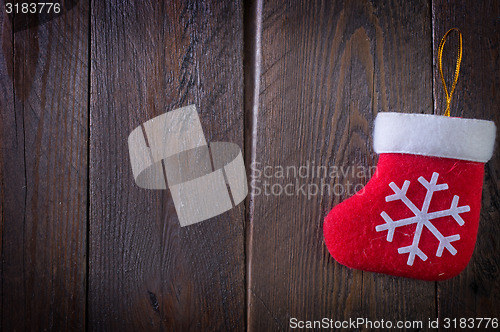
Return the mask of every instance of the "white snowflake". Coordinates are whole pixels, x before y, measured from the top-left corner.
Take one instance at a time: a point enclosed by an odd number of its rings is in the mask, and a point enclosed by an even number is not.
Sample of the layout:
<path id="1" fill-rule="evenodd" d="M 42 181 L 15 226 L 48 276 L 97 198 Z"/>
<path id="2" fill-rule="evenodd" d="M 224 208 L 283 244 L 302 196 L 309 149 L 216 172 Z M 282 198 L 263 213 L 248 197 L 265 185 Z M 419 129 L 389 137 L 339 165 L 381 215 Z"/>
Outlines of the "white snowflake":
<path id="1" fill-rule="evenodd" d="M 460 213 L 468 212 L 471 208 L 467 205 L 458 207 L 459 196 L 454 195 L 450 209 L 432 212 L 428 212 L 429 206 L 434 192 L 447 190 L 448 186 L 446 183 L 437 185 L 437 181 L 439 174 L 434 172 L 429 183 L 422 175 L 418 180 L 427 190 L 425 198 L 420 211 L 406 195 L 411 181 L 406 180 L 400 189 L 393 181 L 389 185 L 395 194 L 389 195 L 385 198 L 386 202 L 400 200 L 411 210 L 414 215 L 413 217 L 393 221 L 384 210 L 380 215 L 386 223 L 376 226 L 376 232 L 388 230 L 387 237 L 387 241 L 392 242 L 394 234 L 396 228 L 417 223 L 412 244 L 398 249 L 399 254 L 409 253 L 407 264 L 412 266 L 416 255 L 425 261 L 429 258 L 419 248 L 420 237 L 424 226 L 438 239 L 439 245 L 436 254 L 437 258 L 441 256 L 445 247 L 453 256 L 458 252 L 450 243 L 460 239 L 460 235 L 457 234 L 445 237 L 433 224 L 431 220 L 448 216 L 452 216 L 461 227 L 465 221 L 460 217 Z"/>

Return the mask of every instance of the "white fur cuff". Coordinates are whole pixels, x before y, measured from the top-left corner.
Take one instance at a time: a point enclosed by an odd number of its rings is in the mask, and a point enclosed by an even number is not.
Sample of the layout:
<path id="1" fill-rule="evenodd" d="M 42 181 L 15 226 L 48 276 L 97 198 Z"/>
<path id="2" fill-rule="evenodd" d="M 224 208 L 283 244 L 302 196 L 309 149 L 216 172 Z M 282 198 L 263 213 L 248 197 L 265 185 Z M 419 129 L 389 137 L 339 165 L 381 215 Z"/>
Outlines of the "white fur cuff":
<path id="1" fill-rule="evenodd" d="M 374 128 L 374 148 L 376 153 L 403 153 L 459 159 L 486 163 L 492 156 L 496 133 L 496 127 L 492 121 L 449 117 L 429 114 L 412 114 L 385 112 L 377 115 Z"/>

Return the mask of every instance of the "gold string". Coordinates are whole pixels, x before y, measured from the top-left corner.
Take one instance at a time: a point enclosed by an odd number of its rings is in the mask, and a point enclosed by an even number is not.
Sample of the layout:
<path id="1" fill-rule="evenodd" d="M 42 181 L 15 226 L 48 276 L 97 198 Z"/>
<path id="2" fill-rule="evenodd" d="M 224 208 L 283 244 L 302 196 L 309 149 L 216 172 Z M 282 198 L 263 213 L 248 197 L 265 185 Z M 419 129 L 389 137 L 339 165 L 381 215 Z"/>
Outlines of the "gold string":
<path id="1" fill-rule="evenodd" d="M 453 28 L 447 31 L 441 40 L 438 50 L 438 66 L 442 83 L 443 85 L 446 97 L 446 110 L 444 114 L 446 116 L 450 116 L 450 105 L 451 101 L 458 79 L 461 61 L 462 59 L 462 34 L 458 28 Z M 442 68 L 442 55 L 445 43 L 448 36 L 453 30 L 457 31 L 459 35 L 459 47 L 456 66 L 454 79 L 451 90 L 449 94 L 446 85 Z"/>

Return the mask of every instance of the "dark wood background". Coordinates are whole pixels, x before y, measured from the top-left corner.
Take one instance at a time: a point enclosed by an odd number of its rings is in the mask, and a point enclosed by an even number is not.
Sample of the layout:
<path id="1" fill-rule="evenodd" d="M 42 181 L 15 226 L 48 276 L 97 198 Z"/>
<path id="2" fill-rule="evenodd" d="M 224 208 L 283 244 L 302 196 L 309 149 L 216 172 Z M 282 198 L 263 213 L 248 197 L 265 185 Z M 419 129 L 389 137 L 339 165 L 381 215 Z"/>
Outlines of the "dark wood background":
<path id="1" fill-rule="evenodd" d="M 361 317 L 389 320 L 424 320 L 439 318 L 500 317 L 500 155 L 498 149 L 486 167 L 480 226 L 474 256 L 465 271 L 451 280 L 436 283 L 418 281 L 347 269 L 333 260 L 324 245 L 322 227 L 324 215 L 348 195 L 306 197 L 251 195 L 235 209 L 204 222 L 180 228 L 169 191 L 142 190 L 133 183 L 126 139 L 131 130 L 152 117 L 189 104 L 196 103 L 208 141 L 231 141 L 243 148 L 250 181 L 252 162 L 273 166 L 280 165 L 376 166 L 377 157 L 372 148 L 373 120 L 378 112 L 388 111 L 443 114 L 444 97 L 435 60 L 440 37 L 451 27 L 459 27 L 464 35 L 464 60 L 451 110 L 454 116 L 487 119 L 500 123 L 500 1 L 424 1 L 189 1 L 68 1 L 61 15 L 30 24 L 23 15 L 0 15 L 2 41 L 0 56 L 0 180 L 1 287 L 0 324 L 2 331 L 78 330 L 105 331 L 162 331 L 289 330 L 289 319 L 313 320 L 328 317 L 338 320 Z M 444 62 L 446 76 L 452 79 L 457 43 L 453 35 L 446 47 Z M 348 181 L 364 184 L 370 179 L 341 177 L 329 179 L 331 185 Z"/>

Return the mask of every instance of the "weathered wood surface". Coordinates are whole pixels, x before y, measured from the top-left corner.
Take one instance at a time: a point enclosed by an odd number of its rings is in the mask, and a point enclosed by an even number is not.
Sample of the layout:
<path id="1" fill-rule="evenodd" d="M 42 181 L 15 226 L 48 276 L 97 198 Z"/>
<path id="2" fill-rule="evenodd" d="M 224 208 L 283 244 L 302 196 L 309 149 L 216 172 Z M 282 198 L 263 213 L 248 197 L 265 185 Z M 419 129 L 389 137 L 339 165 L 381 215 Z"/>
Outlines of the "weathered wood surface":
<path id="1" fill-rule="evenodd" d="M 245 326 L 245 312 L 244 203 L 224 214 L 201 223 L 181 229 L 169 191 L 145 190 L 135 186 L 128 155 L 127 138 L 132 130 L 151 118 L 182 106 L 196 103 L 207 141 L 228 141 L 243 146 L 243 84 L 242 49 L 243 35 L 241 3 L 232 1 L 206 2 L 181 1 L 160 3 L 156 1 L 116 1 L 92 3 L 92 37 L 90 129 L 90 196 L 89 329 L 94 330 L 119 330 L 142 331 L 153 329 L 167 331 L 242 330 Z"/>
<path id="2" fill-rule="evenodd" d="M 0 206 L 1 260 L 1 303 L 2 311 L 0 331 L 83 330 L 85 326 L 86 289 L 87 206 L 88 108 L 89 3 L 82 0 L 70 11 L 42 25 L 38 25 L 14 33 L 12 25 L 16 23 L 16 16 L 11 23 L 6 14 L 2 13 L 2 51 L 0 55 L 0 190 L 1 202 Z"/>
<path id="3" fill-rule="evenodd" d="M 490 119 L 500 125 L 500 38 L 500 4 L 496 1 L 463 1 L 459 3 L 441 0 L 399 1 L 111 1 L 67 0 L 68 9 L 61 15 L 33 22 L 24 16 L 0 15 L 2 46 L 0 54 L 0 270 L 1 281 L 0 330 L 191 331 L 219 330 L 250 331 L 290 330 L 289 319 L 312 320 L 327 317 L 338 320 L 360 317 L 389 320 L 421 320 L 468 317 L 500 317 L 500 245 L 496 236 L 500 231 L 500 159 L 497 152 L 486 166 L 480 226 L 475 252 L 466 270 L 457 277 L 437 284 L 351 270 L 333 261 L 323 243 L 322 220 L 331 208 L 351 195 L 347 190 L 366 183 L 377 161 L 371 134 L 376 113 L 386 111 L 442 114 L 444 97 L 437 69 L 437 47 L 443 34 L 451 27 L 459 27 L 464 35 L 464 59 L 451 110 L 453 116 Z M 259 179 L 260 196 L 255 191 L 237 208 L 204 222 L 181 229 L 169 191 L 142 190 L 134 184 L 126 141 L 131 130 L 159 114 L 196 103 L 207 140 L 234 142 L 242 148 L 250 181 Z M 364 167 L 368 176 L 266 178 L 262 172 L 265 166 L 312 166 Z M 334 188 L 345 187 L 339 194 L 264 194 L 263 180 L 270 185 L 321 185 L 322 181 Z M 457 43 L 452 35 L 446 45 L 444 60 L 445 74 L 451 82 Z"/>
<path id="4" fill-rule="evenodd" d="M 432 113 L 432 56 L 430 6 L 424 1 L 395 5 L 374 4 L 369 2 L 286 2 L 277 4 L 270 1 L 263 4 L 262 65 L 256 161 L 262 170 L 266 166 L 284 166 L 321 165 L 343 167 L 367 167 L 376 165 L 377 156 L 373 153 L 371 134 L 373 121 L 378 111 L 418 112 Z M 342 320 L 357 317 L 376 319 L 426 319 L 435 317 L 435 284 L 351 270 L 340 265 L 330 257 L 324 244 L 322 228 L 323 219 L 332 206 L 348 197 L 348 180 L 353 186 L 366 183 L 368 178 L 323 176 L 315 179 L 310 174 L 308 178 L 266 179 L 272 185 L 284 186 L 288 183 L 313 184 L 320 186 L 323 181 L 333 187 L 340 183 L 346 191 L 309 197 L 302 195 L 259 195 L 254 198 L 255 209 L 250 221 L 253 242 L 250 253 L 248 327 L 255 331 L 288 329 L 289 319 L 316 320 L 326 317 Z"/>

